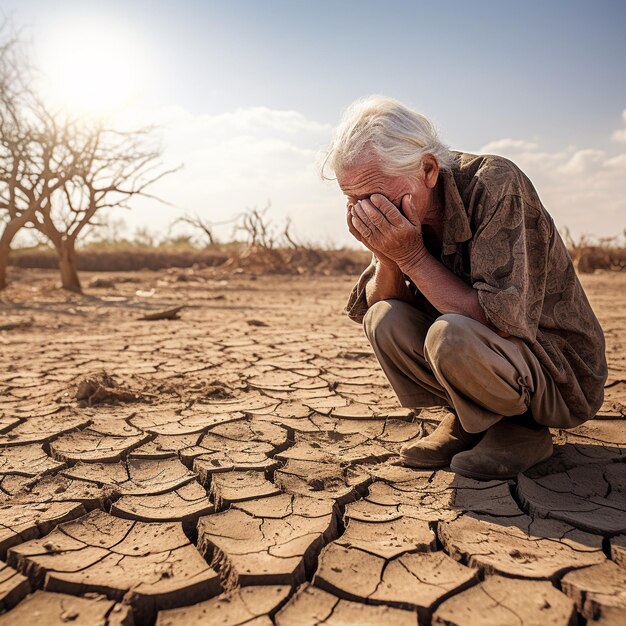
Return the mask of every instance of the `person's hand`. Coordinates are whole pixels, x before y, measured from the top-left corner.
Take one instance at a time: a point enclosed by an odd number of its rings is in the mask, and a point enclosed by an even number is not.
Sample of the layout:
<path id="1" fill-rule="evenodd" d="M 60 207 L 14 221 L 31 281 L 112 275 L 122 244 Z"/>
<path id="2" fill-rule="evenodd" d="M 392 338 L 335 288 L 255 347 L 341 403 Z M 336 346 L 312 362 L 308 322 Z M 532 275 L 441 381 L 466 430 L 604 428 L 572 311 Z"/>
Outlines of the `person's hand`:
<path id="1" fill-rule="evenodd" d="M 381 254 L 394 263 L 404 272 L 418 264 L 427 253 L 422 236 L 421 220 L 409 194 L 403 196 L 401 203 L 402 212 L 382 194 L 373 194 L 370 198 L 359 201 L 353 206 L 351 222 L 361 241 L 376 254 Z"/>
<path id="2" fill-rule="evenodd" d="M 397 271 L 397 266 L 395 262 L 380 252 L 372 248 L 364 239 L 355 227 L 353 222 L 354 216 L 354 205 L 348 202 L 347 207 L 347 213 L 346 218 L 349 231 L 357 240 L 365 245 L 378 259 L 381 265 Z"/>

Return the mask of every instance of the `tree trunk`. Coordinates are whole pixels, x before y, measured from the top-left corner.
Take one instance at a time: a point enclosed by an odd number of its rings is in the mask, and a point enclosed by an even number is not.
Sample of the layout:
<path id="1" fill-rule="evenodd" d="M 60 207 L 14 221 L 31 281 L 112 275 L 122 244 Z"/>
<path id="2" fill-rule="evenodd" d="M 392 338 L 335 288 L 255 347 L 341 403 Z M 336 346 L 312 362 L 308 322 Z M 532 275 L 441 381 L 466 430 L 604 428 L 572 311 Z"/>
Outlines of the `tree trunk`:
<path id="1" fill-rule="evenodd" d="M 59 261 L 59 267 L 61 275 L 62 287 L 66 290 L 82 294 L 82 290 L 76 267 L 76 257 L 74 245 L 74 241 L 69 239 L 62 239 L 57 249 Z"/>
<path id="2" fill-rule="evenodd" d="M 7 271 L 10 249 L 10 244 L 5 244 L 5 241 L 0 241 L 0 291 L 6 289 L 7 285 Z"/>
<path id="3" fill-rule="evenodd" d="M 4 290 L 7 286 L 7 272 L 9 257 L 11 249 L 11 242 L 18 231 L 23 225 L 26 220 L 20 218 L 11 221 L 6 226 L 0 237 L 0 291 Z"/>

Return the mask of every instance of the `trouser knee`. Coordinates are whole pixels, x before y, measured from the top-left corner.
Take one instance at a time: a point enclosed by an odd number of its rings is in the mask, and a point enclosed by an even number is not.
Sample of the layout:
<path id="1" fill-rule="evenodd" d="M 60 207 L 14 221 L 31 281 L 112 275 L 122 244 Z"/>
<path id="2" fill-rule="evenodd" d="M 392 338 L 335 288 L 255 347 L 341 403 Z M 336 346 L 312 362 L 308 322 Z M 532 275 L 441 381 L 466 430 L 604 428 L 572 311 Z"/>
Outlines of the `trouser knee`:
<path id="1" fill-rule="evenodd" d="M 385 352 L 390 348 L 406 341 L 411 335 L 406 332 L 407 318 L 407 308 L 411 305 L 399 300 L 390 299 L 380 301 L 372 305 L 365 314 L 363 321 L 364 332 L 373 347 Z"/>
<path id="2" fill-rule="evenodd" d="M 473 320 L 465 316 L 457 314 L 444 314 L 436 319 L 430 327 L 425 340 L 425 351 L 431 364 L 443 363 L 451 360 L 457 363 L 462 362 L 463 357 L 472 349 L 471 330 L 470 326 Z"/>

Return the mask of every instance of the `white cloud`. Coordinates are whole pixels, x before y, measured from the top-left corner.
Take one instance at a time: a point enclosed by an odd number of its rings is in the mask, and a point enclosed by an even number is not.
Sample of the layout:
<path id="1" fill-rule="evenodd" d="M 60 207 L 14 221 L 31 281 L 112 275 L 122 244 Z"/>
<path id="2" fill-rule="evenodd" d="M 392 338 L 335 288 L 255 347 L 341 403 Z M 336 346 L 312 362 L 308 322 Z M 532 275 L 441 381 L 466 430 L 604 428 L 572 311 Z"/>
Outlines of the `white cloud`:
<path id="1" fill-rule="evenodd" d="M 525 152 L 536 151 L 539 147 L 537 143 L 518 139 L 508 138 L 505 138 L 496 140 L 484 145 L 481 151 L 485 153 L 499 153 L 503 151 L 515 150 Z"/>
<path id="2" fill-rule="evenodd" d="M 147 114 L 143 112 L 125 116 L 124 124 L 132 127 L 138 124 L 155 123 L 161 126 L 163 134 L 163 155 L 168 165 L 185 164 L 183 169 L 159 181 L 152 190 L 155 194 L 175 205 L 174 209 L 143 200 L 137 202 L 132 212 L 122 215 L 132 230 L 141 225 L 163 233 L 174 219 L 185 212 L 197 213 L 210 222 L 222 222 L 233 218 L 249 207 L 263 208 L 269 200 L 272 206 L 267 215 L 280 227 L 288 216 L 292 218 L 294 234 L 304 240 L 343 244 L 356 243 L 347 232 L 343 219 L 344 199 L 335 182 L 321 180 L 316 168 L 318 153 L 330 142 L 331 126 L 309 119 L 295 111 L 281 111 L 260 107 L 241 109 L 216 115 L 195 115 L 178 107 L 170 107 Z M 223 238 L 231 237 L 232 226 L 224 226 L 219 230 Z"/>
<path id="3" fill-rule="evenodd" d="M 626 142 L 626 129 L 619 129 L 614 131 L 612 135 L 612 139 L 613 141 L 622 142 Z"/>
<path id="4" fill-rule="evenodd" d="M 530 141 L 506 138 L 490 142 L 477 152 L 497 154 L 511 159 L 528 175 L 538 192 L 543 204 L 554 218 L 558 228 L 568 227 L 575 236 L 586 234 L 601 236 L 612 236 L 622 232 L 626 221 L 626 152 L 614 154 L 602 149 L 571 146 L 553 152 L 544 148 L 539 141 Z"/>
<path id="5" fill-rule="evenodd" d="M 620 142 L 626 142 L 626 128 L 618 129 L 614 131 L 611 137 L 613 141 Z M 626 121 L 626 109 L 624 109 L 622 113 L 622 117 L 625 123 Z"/>
<path id="6" fill-rule="evenodd" d="M 591 175 L 595 169 L 602 170 L 606 156 L 603 150 L 587 149 L 582 149 L 574 152 L 567 161 L 558 167 L 558 172 L 564 174 L 581 175 L 586 173 Z"/>

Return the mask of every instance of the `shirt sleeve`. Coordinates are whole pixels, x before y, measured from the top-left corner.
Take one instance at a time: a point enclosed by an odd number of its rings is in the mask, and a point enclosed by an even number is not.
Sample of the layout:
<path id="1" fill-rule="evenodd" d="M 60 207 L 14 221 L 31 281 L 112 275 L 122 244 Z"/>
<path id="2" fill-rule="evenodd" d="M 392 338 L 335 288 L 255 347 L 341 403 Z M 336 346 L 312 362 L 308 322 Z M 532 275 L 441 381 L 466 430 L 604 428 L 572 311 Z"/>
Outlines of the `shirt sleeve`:
<path id="1" fill-rule="evenodd" d="M 377 259 L 373 253 L 372 258 L 368 266 L 360 276 L 357 282 L 353 287 L 344 310 L 350 319 L 358 323 L 362 323 L 365 315 L 368 309 L 365 290 L 367 282 L 372 278 L 375 272 Z"/>
<path id="2" fill-rule="evenodd" d="M 506 195 L 495 205 L 495 209 L 479 226 L 472 242 L 470 257 L 471 276 L 473 288 L 477 290 L 480 305 L 490 323 L 501 331 L 531 342 L 535 342 L 544 299 L 548 260 L 550 250 L 553 225 L 551 220 L 543 208 L 527 202 L 522 195 Z"/>

